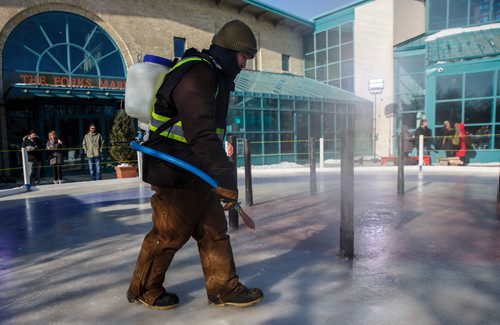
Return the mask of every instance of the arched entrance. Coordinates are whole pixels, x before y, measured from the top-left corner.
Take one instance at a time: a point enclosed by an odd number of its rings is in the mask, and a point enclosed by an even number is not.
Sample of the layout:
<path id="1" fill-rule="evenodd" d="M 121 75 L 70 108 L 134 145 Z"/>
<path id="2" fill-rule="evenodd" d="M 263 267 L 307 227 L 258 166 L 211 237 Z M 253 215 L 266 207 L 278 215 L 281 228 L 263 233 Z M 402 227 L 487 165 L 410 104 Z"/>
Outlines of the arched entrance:
<path id="1" fill-rule="evenodd" d="M 19 23 L 8 37 L 3 50 L 3 60 L 2 65 L 4 93 L 8 129 L 7 136 L 9 147 L 14 147 L 20 143 L 24 135 L 31 129 L 36 129 L 42 140 L 46 140 L 48 131 L 55 130 L 70 147 L 80 147 L 82 139 L 90 123 L 96 123 L 101 134 L 106 138 L 111 128 L 111 124 L 123 97 L 125 86 L 126 66 L 121 53 L 113 39 L 99 26 L 87 18 L 71 13 L 60 11 L 51 11 L 34 15 Z M 73 160 L 80 160 L 79 151 L 75 150 L 67 157 Z M 10 166 L 18 164 L 17 157 L 11 157 Z"/>

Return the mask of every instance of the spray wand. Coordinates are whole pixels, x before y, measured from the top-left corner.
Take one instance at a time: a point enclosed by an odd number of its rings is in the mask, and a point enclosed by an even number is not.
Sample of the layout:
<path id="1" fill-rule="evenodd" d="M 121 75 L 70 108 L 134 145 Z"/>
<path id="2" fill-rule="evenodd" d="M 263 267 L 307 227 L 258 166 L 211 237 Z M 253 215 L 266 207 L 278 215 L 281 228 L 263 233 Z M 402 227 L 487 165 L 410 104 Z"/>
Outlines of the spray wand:
<path id="1" fill-rule="evenodd" d="M 171 164 L 181 168 L 199 177 L 213 188 L 216 189 L 218 186 L 217 182 L 209 175 L 198 168 L 186 162 L 168 154 L 159 151 L 146 146 L 142 146 L 139 142 L 142 138 L 142 134 L 139 134 L 139 141 L 130 142 L 130 147 L 135 150 L 144 153 L 165 161 Z M 251 217 L 246 214 L 241 207 L 240 202 L 236 202 L 236 206 L 234 207 L 246 225 L 251 229 L 255 229 L 255 224 Z"/>

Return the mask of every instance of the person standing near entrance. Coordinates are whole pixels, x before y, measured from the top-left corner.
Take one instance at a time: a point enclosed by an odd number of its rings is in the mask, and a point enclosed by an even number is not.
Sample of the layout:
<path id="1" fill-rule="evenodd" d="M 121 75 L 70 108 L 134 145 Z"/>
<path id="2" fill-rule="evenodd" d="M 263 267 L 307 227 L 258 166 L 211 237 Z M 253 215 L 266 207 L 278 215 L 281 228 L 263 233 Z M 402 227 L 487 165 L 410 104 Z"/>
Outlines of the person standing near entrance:
<path id="1" fill-rule="evenodd" d="M 40 182 L 41 166 L 42 151 L 44 147 L 35 130 L 31 130 L 28 135 L 23 138 L 23 142 L 21 146 L 27 149 L 28 155 L 28 174 L 31 182 L 32 177 L 34 180 L 34 184 L 39 186 Z"/>
<path id="2" fill-rule="evenodd" d="M 53 169 L 53 180 L 54 184 L 62 184 L 63 180 L 62 173 L 62 168 L 64 160 L 62 148 L 63 148 L 63 144 L 62 140 L 58 138 L 56 132 L 52 130 L 48 134 L 49 139 L 46 144 L 46 148 L 49 154 L 49 165 L 51 165 Z"/>
<path id="3" fill-rule="evenodd" d="M 431 136 L 432 138 L 432 133 L 430 129 L 428 128 L 426 119 L 422 119 L 420 122 L 420 126 L 416 129 L 415 134 L 416 141 L 419 141 L 419 136 L 422 135 L 424 136 L 424 153 L 422 153 L 426 156 L 430 155 L 430 151 L 432 142 Z M 417 149 L 418 147 L 418 142 L 417 143 Z"/>
<path id="4" fill-rule="evenodd" d="M 446 157 L 452 157 L 454 156 L 454 152 L 453 148 L 452 139 L 455 132 L 455 131 L 451 126 L 450 122 L 448 121 L 444 121 L 443 125 L 442 134 L 442 149 L 445 150 Z"/>
<path id="5" fill-rule="evenodd" d="M 97 180 L 101 180 L 101 165 L 100 165 L 104 143 L 102 136 L 98 133 L 94 124 L 90 124 L 88 133 L 84 137 L 82 145 L 83 145 L 83 149 L 88 159 L 89 168 L 90 176 L 93 181 Z"/>
<path id="6" fill-rule="evenodd" d="M 218 306 L 228 305 L 238 307 L 251 306 L 263 298 L 262 290 L 256 288 L 250 289 L 240 283 L 236 270 L 224 211 L 234 207 L 238 199 L 236 173 L 224 150 L 223 145 L 230 92 L 234 89 L 234 80 L 249 59 L 253 58 L 257 51 L 256 39 L 250 28 L 243 21 L 235 20 L 224 25 L 213 38 L 210 48 L 201 52 L 190 48 L 165 77 L 156 95 L 157 100 L 152 114 L 150 139 L 146 145 L 157 150 L 173 155 L 198 167 L 210 174 L 220 185 L 214 190 L 197 177 L 151 156 L 144 156 L 144 181 L 151 184 L 155 193 L 151 199 L 153 228 L 145 237 L 138 257 L 127 294 L 128 302 L 138 301 L 153 309 L 168 309 L 178 306 L 179 299 L 175 293 L 167 292 L 163 286 L 165 275 L 177 251 L 192 237 L 197 241 L 201 264 L 209 303 Z"/>

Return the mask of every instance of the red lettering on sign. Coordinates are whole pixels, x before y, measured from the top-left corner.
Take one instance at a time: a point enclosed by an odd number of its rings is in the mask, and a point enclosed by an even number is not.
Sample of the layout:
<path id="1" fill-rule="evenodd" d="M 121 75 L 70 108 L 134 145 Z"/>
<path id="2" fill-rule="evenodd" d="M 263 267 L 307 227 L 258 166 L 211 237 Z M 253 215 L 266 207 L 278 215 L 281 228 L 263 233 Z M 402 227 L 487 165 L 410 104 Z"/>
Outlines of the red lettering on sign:
<path id="1" fill-rule="evenodd" d="M 126 80 L 100 79 L 99 82 L 97 78 L 77 78 L 79 77 L 71 78 L 68 76 L 61 76 L 46 74 L 48 75 L 24 74 L 18 74 L 19 82 L 26 84 L 30 84 L 46 86 L 56 86 L 69 87 L 92 88 L 100 88 L 121 89 L 125 89 L 126 85 Z"/>
<path id="2" fill-rule="evenodd" d="M 28 83 L 29 77 L 29 75 L 24 74 L 20 74 L 20 78 L 22 79 L 22 83 Z"/>

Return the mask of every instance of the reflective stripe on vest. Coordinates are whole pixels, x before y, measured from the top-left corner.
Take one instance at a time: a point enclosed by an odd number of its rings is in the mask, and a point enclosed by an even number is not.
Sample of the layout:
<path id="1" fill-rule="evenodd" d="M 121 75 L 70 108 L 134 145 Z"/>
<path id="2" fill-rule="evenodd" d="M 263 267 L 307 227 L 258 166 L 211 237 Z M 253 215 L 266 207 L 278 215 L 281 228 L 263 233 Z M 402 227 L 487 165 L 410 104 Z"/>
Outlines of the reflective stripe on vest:
<path id="1" fill-rule="evenodd" d="M 183 122 L 179 121 L 172 126 L 169 130 L 163 131 L 160 135 L 165 137 L 185 143 L 187 143 L 182 128 L 182 123 Z M 151 117 L 150 130 L 154 132 L 164 123 L 169 121 L 172 118 L 155 113 L 153 108 Z M 204 58 L 196 57 L 192 57 L 181 60 L 177 63 L 168 73 L 181 66 L 186 63 L 194 61 L 203 61 L 208 63 L 212 66 L 212 63 Z M 224 137 L 225 130 L 220 128 L 216 128 L 216 133 L 220 140 L 223 141 Z M 219 86 L 217 85 L 215 96 L 215 99 L 218 95 L 219 91 Z"/>

